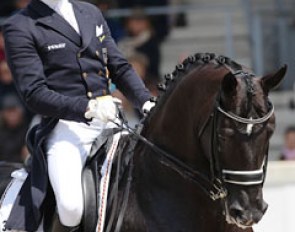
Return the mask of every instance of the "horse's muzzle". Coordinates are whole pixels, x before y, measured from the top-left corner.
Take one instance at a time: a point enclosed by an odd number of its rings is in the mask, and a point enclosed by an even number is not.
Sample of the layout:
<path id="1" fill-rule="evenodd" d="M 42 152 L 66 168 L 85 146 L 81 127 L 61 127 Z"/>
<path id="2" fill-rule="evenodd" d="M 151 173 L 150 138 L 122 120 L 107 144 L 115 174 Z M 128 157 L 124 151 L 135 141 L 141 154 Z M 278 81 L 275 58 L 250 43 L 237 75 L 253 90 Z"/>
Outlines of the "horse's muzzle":
<path id="1" fill-rule="evenodd" d="M 260 206 L 258 210 L 257 208 L 246 209 L 243 207 L 237 202 L 236 202 L 229 206 L 228 211 L 229 209 L 229 219 L 231 224 L 235 224 L 241 228 L 250 227 L 259 222 L 268 208 L 268 206 L 266 202 L 262 200 L 261 207 Z"/>

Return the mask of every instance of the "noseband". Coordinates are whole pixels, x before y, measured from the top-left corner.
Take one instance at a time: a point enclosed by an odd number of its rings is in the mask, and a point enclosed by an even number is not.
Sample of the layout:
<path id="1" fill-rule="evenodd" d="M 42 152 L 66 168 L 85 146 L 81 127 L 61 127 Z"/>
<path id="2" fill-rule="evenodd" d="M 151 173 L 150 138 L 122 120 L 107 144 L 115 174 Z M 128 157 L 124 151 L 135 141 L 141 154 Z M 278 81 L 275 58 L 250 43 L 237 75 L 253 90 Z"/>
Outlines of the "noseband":
<path id="1" fill-rule="evenodd" d="M 180 161 L 178 158 L 173 157 L 173 162 L 171 162 L 170 155 L 165 152 L 161 149 L 157 147 L 157 153 L 161 154 L 165 153 L 165 157 L 169 162 L 162 161 L 163 164 L 173 169 L 183 176 L 199 186 L 209 195 L 212 200 L 224 199 L 227 195 L 227 190 L 224 183 L 226 183 L 243 186 L 248 186 L 263 185 L 265 180 L 268 154 L 265 154 L 263 163 L 260 169 L 247 171 L 241 170 L 235 170 L 223 169 L 220 164 L 220 157 L 218 149 L 219 142 L 218 141 L 218 117 L 222 115 L 236 122 L 248 125 L 247 126 L 247 133 L 250 137 L 254 125 L 265 123 L 274 115 L 274 106 L 268 101 L 269 110 L 267 114 L 260 118 L 243 118 L 231 112 L 228 112 L 220 106 L 220 101 L 221 91 L 218 92 L 215 106 L 211 115 L 211 120 L 213 120 L 211 131 L 211 150 L 209 158 L 211 178 L 206 177 L 201 173 Z M 242 75 L 246 80 L 248 94 L 249 93 L 253 94 L 253 87 L 251 79 L 249 79 L 255 75 L 239 70 L 233 73 L 233 75 Z M 208 121 L 202 130 L 203 131 L 208 124 Z"/>
<path id="2" fill-rule="evenodd" d="M 236 170 L 222 169 L 219 164 L 219 158 L 218 154 L 216 147 L 218 147 L 217 134 L 217 121 L 218 113 L 220 113 L 226 117 L 236 122 L 247 125 L 247 130 L 246 132 L 249 137 L 252 133 L 253 125 L 261 124 L 266 122 L 273 116 L 274 112 L 274 107 L 272 103 L 268 102 L 269 109 L 268 113 L 264 116 L 260 118 L 244 118 L 237 115 L 231 112 L 227 112 L 221 108 L 220 103 L 220 93 L 219 93 L 213 117 L 213 129 L 212 133 L 214 134 L 212 143 L 211 144 L 212 150 L 212 154 L 213 158 L 211 158 L 212 162 L 211 166 L 211 173 L 214 176 L 218 176 L 224 183 L 228 183 L 236 185 L 249 186 L 264 184 L 266 172 L 267 158 L 267 153 L 265 156 L 261 168 L 256 170 L 246 171 Z M 245 78 L 247 86 L 247 92 L 253 94 L 253 88 L 252 81 L 249 79 L 255 75 L 239 70 L 232 75 L 241 75 Z M 216 172 L 214 172 L 214 168 L 218 168 Z M 216 162 L 216 164 L 213 163 Z"/>
<path id="3" fill-rule="evenodd" d="M 222 169 L 219 161 L 218 140 L 217 138 L 218 118 L 220 114 L 238 123 L 246 124 L 252 128 L 255 124 L 261 124 L 267 122 L 272 116 L 274 112 L 274 107 L 269 101 L 270 110 L 266 115 L 260 118 L 244 118 L 226 111 L 220 107 L 220 92 L 219 92 L 213 112 L 210 117 L 213 121 L 211 129 L 211 140 L 210 165 L 211 179 L 202 173 L 188 165 L 175 156 L 167 152 L 140 134 L 141 128 L 143 128 L 143 124 L 138 125 L 139 129 L 135 130 L 129 127 L 128 124 L 123 122 L 124 126 L 116 124 L 124 130 L 128 131 L 150 148 L 157 154 L 161 156 L 160 162 L 164 165 L 178 173 L 181 176 L 196 185 L 214 201 L 221 199 L 225 199 L 227 196 L 227 190 L 225 186 L 225 183 L 244 186 L 248 186 L 263 185 L 265 180 L 267 165 L 267 160 L 268 154 L 265 154 L 264 161 L 260 169 L 247 171 L 237 170 Z M 245 71 L 239 71 L 233 75 L 253 75 L 243 72 Z M 208 125 L 209 119 L 204 127 L 201 131 L 200 136 Z"/>
<path id="4" fill-rule="evenodd" d="M 266 166 L 267 162 L 267 155 L 265 155 L 263 164 L 260 169 L 248 171 L 233 170 L 225 169 L 220 168 L 218 153 L 216 147 L 218 146 L 217 135 L 215 135 L 211 144 L 212 148 L 211 161 L 211 174 L 214 176 L 218 175 L 222 182 L 238 185 L 249 186 L 263 184 L 265 179 Z M 220 107 L 219 105 L 216 109 L 213 118 L 217 118 L 217 114 L 218 112 L 230 119 L 236 122 L 248 125 L 247 128 L 251 125 L 253 126 L 257 124 L 261 124 L 267 122 L 272 116 L 274 112 L 274 107 L 270 102 L 270 109 L 268 113 L 264 117 L 255 119 L 249 118 L 251 119 L 240 117 L 232 113 L 227 112 Z M 213 120 L 214 134 L 218 133 L 217 132 L 217 119 Z M 214 169 L 218 169 L 215 172 Z M 247 132 L 248 136 L 250 134 Z"/>
<path id="5" fill-rule="evenodd" d="M 223 169 L 221 170 L 222 174 L 222 178 L 224 182 L 239 185 L 249 186 L 254 185 L 263 184 L 265 177 L 265 168 L 264 168 L 267 162 L 266 157 L 265 157 L 262 165 L 260 169 L 249 171 L 238 171 Z M 269 111 L 264 117 L 255 119 L 249 118 L 251 119 L 245 118 L 239 117 L 239 116 L 232 113 L 229 113 L 225 111 L 219 106 L 218 105 L 217 110 L 225 116 L 234 121 L 239 123 L 246 124 L 247 124 L 247 133 L 249 136 L 252 132 L 252 127 L 257 124 L 260 124 L 264 123 L 269 120 L 272 116 L 274 112 L 274 107 L 269 101 L 270 109 Z M 251 131 L 248 131 L 249 126 L 251 126 Z"/>

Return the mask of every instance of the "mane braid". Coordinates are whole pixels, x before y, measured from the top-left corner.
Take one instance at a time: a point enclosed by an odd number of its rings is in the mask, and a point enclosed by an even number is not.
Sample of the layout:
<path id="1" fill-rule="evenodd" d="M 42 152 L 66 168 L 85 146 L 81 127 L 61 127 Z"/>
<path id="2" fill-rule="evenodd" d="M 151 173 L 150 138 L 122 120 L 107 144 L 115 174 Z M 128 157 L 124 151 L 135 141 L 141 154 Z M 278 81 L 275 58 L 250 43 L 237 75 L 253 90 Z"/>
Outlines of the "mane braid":
<path id="1" fill-rule="evenodd" d="M 249 75 L 246 73 L 242 76 L 244 76 L 245 84 L 246 82 L 247 99 L 247 111 L 250 112 L 252 106 L 252 102 L 254 94 L 254 85 L 251 75 Z"/>
<path id="2" fill-rule="evenodd" d="M 229 58 L 224 56 L 218 55 L 214 53 L 196 53 L 196 54 L 188 57 L 181 63 L 177 65 L 174 71 L 170 74 L 165 75 L 165 78 L 163 82 L 159 84 L 160 95 L 156 98 L 151 98 L 156 104 L 146 119 L 147 123 L 154 113 L 157 112 L 166 101 L 175 88 L 182 79 L 182 77 L 186 76 L 188 73 L 201 65 L 211 64 L 220 65 L 220 67 L 230 68 L 235 71 L 242 70 L 242 66 Z"/>

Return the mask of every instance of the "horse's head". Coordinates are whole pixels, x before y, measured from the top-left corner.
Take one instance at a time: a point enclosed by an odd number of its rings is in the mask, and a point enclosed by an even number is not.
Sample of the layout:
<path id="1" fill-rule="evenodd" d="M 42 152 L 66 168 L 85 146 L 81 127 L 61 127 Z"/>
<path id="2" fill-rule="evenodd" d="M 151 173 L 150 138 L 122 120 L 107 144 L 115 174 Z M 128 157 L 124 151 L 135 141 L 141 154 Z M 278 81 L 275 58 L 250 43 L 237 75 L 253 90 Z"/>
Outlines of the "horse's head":
<path id="1" fill-rule="evenodd" d="M 267 157 L 269 141 L 275 127 L 275 118 L 273 112 L 273 107 L 268 98 L 269 91 L 274 88 L 280 83 L 284 76 L 287 68 L 283 67 L 276 73 L 259 78 L 247 72 L 228 73 L 222 80 L 219 96 L 217 100 L 218 104 L 215 110 L 215 120 L 217 155 L 218 165 L 217 169 L 223 181 L 228 194 L 225 203 L 225 209 L 226 219 L 228 223 L 235 224 L 241 227 L 248 227 L 260 221 L 267 208 L 267 204 L 263 201 L 262 189 L 264 181 L 267 161 Z"/>
<path id="2" fill-rule="evenodd" d="M 227 222 L 244 228 L 249 227 L 260 221 L 267 208 L 267 204 L 263 201 L 262 190 L 265 179 L 269 141 L 275 127 L 274 109 L 268 98 L 269 91 L 277 86 L 282 80 L 286 72 L 286 66 L 275 73 L 262 77 L 258 77 L 243 69 L 243 67 L 228 58 L 211 54 L 196 54 L 183 62 L 172 74 L 167 76 L 165 85 L 161 85 L 161 89 L 165 92 L 158 102 L 148 121 L 149 125 L 144 133 L 161 148 L 165 148 L 165 154 L 157 149 L 156 153 L 165 158 L 163 163 L 170 169 L 181 175 L 188 184 L 193 186 L 192 193 L 196 189 L 207 197 L 210 196 L 212 200 L 223 199 L 224 205 L 224 210 Z"/>

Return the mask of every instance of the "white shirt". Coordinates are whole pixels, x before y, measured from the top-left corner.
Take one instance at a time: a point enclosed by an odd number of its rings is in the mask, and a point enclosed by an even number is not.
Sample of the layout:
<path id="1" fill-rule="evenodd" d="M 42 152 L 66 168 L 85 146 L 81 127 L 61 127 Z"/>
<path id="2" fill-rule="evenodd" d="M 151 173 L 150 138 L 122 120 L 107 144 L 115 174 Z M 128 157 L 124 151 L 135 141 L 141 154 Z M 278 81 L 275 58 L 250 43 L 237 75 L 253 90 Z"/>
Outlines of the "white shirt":
<path id="1" fill-rule="evenodd" d="M 67 0 L 40 0 L 54 10 L 56 12 L 62 16 L 75 30 L 79 35 L 80 33 L 80 32 L 78 24 L 75 16 L 73 7 L 71 3 Z"/>

